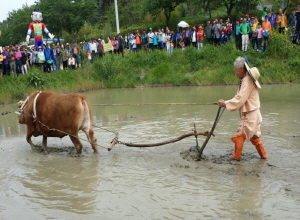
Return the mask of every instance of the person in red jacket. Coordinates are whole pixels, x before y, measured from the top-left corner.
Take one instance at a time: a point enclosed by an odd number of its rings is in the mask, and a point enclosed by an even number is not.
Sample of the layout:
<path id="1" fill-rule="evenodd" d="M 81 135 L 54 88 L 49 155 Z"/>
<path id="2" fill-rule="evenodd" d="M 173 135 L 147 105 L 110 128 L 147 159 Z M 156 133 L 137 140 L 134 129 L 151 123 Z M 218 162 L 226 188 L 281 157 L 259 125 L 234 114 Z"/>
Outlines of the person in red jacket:
<path id="1" fill-rule="evenodd" d="M 203 28 L 201 25 L 198 27 L 197 38 L 197 42 L 198 50 L 201 50 L 203 48 L 204 34 Z"/>

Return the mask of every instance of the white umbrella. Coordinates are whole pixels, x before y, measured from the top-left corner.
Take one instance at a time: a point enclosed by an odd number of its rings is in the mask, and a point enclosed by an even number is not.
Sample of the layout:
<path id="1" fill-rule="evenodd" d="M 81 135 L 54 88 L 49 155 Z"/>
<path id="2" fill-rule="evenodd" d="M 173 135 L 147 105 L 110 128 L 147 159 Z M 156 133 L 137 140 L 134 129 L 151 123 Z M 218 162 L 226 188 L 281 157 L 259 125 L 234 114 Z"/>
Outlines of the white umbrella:
<path id="1" fill-rule="evenodd" d="M 183 28 L 188 27 L 189 27 L 189 24 L 187 22 L 183 21 L 182 21 L 180 22 L 179 22 L 177 26 L 180 27 L 185 27 Z"/>

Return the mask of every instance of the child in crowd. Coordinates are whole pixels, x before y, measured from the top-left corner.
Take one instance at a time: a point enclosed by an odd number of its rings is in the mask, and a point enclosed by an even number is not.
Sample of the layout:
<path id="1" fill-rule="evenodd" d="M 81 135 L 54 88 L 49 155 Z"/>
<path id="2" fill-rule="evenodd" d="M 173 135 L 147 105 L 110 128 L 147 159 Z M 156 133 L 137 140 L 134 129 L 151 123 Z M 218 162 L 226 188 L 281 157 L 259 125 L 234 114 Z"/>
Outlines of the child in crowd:
<path id="1" fill-rule="evenodd" d="M 92 56 L 89 49 L 88 49 L 86 54 L 86 58 L 91 62 L 92 62 Z"/>
<path id="2" fill-rule="evenodd" d="M 222 30 L 220 37 L 220 44 L 223 45 L 224 45 L 227 40 L 227 36 L 226 36 L 224 31 Z"/>
<path id="3" fill-rule="evenodd" d="M 262 29 L 261 24 L 258 24 L 256 31 L 257 35 L 257 51 L 260 51 L 261 50 L 262 42 Z"/>
<path id="4" fill-rule="evenodd" d="M 292 43 L 297 44 L 299 43 L 299 33 L 297 32 L 295 27 L 293 27 L 291 36 L 292 42 Z"/>
<path id="5" fill-rule="evenodd" d="M 172 41 L 170 49 L 170 53 L 173 53 L 174 47 L 174 43 Z"/>
<path id="6" fill-rule="evenodd" d="M 75 59 L 71 54 L 68 60 L 68 65 L 71 66 L 72 69 L 75 69 Z"/>
<path id="7" fill-rule="evenodd" d="M 185 44 L 183 38 L 181 38 L 180 41 L 180 43 L 179 43 L 181 47 L 182 50 L 186 49 L 185 48 Z"/>

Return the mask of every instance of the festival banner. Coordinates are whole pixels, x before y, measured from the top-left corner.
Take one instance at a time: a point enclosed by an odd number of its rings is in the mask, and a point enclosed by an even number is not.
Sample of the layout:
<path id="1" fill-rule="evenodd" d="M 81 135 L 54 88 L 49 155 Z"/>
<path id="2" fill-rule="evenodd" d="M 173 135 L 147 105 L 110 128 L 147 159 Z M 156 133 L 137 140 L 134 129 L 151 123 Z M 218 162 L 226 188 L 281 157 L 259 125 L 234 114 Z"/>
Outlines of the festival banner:
<path id="1" fill-rule="evenodd" d="M 113 51 L 113 48 L 112 43 L 108 43 L 103 45 L 104 49 L 104 52 L 111 51 Z"/>

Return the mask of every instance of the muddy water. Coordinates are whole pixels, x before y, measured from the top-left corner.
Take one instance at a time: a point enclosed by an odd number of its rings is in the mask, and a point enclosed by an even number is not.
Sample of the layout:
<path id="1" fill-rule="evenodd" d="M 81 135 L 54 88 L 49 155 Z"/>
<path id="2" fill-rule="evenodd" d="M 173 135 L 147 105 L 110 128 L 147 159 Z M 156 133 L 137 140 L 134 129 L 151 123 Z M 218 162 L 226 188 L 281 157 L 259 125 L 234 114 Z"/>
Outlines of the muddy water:
<path id="1" fill-rule="evenodd" d="M 299 85 L 264 85 L 260 92 L 262 106 L 261 111 L 263 116 L 262 137 L 269 155 L 269 160 L 261 160 L 252 144 L 246 141 L 241 161 L 231 160 L 233 145 L 230 141 L 230 137 L 234 136 L 238 123 L 238 113 L 225 111 L 215 131 L 216 137 L 212 137 L 204 152 L 204 160 L 194 162 L 186 151 L 195 146 L 195 140 L 192 136 L 177 143 L 155 148 L 138 149 L 117 145 L 111 152 L 99 147 L 99 154 L 94 156 L 88 143 L 84 142 L 84 149 L 82 157 L 75 157 L 71 141 L 66 137 L 62 139 L 49 138 L 48 142 L 50 153 L 46 156 L 38 150 L 32 151 L 25 139 L 26 126 L 17 124 L 16 114 L 0 115 L 0 219 L 157 219 L 300 219 L 300 147 L 299 140 L 300 110 Z M 141 143 L 156 142 L 179 136 L 192 130 L 195 121 L 198 131 L 210 130 L 218 108 L 212 105 L 166 105 L 164 106 L 92 106 L 92 112 L 95 124 L 110 130 L 118 131 L 121 141 Z M 236 91 L 236 86 L 216 86 L 214 87 L 185 87 L 133 89 L 110 89 L 84 93 L 92 104 L 107 103 L 184 103 L 191 102 L 203 103 L 214 102 L 221 98 L 230 99 Z M 98 143 L 107 147 L 114 135 L 95 127 Z M 15 112 L 15 105 L 0 106 L 0 113 L 7 111 Z M 34 143 L 40 144 L 42 137 L 33 138 Z M 199 137 L 199 144 L 203 143 L 205 137 Z M 84 139 L 84 133 L 79 134 Z"/>

